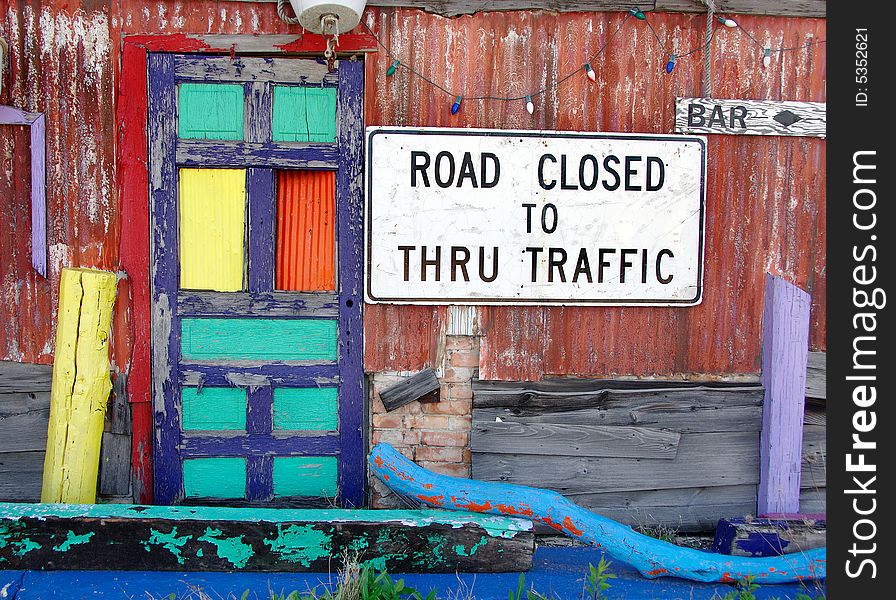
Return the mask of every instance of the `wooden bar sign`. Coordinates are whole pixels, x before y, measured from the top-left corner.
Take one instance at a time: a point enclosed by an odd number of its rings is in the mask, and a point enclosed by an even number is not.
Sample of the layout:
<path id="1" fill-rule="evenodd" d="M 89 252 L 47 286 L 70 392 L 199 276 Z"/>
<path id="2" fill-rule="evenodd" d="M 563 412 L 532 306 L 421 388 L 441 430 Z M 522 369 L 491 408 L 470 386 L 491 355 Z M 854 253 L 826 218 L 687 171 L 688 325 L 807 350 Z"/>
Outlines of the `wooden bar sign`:
<path id="1" fill-rule="evenodd" d="M 675 133 L 702 134 L 798 136 L 811 137 L 826 137 L 826 103 L 762 100 L 748 100 L 701 98 L 676 98 Z"/>

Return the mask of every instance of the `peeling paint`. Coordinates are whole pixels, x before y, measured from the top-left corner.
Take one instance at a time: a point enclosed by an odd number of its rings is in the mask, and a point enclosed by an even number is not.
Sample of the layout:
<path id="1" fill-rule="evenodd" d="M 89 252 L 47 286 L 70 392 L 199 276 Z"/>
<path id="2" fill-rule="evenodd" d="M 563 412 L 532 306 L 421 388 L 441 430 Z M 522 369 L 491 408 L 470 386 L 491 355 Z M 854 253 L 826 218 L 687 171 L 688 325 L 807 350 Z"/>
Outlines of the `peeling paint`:
<path id="1" fill-rule="evenodd" d="M 329 556 L 331 539 L 328 535 L 311 526 L 295 525 L 290 525 L 284 528 L 278 523 L 278 536 L 274 539 L 264 539 L 263 543 L 271 548 L 271 550 L 279 554 L 284 561 L 299 563 L 307 567 L 315 560 Z"/>
<path id="2" fill-rule="evenodd" d="M 144 544 L 144 548 L 150 552 L 150 545 L 157 545 L 169 551 L 177 560 L 179 564 L 184 564 L 185 560 L 181 552 L 181 548 L 187 543 L 191 536 L 187 535 L 176 537 L 177 527 L 173 527 L 171 532 L 166 534 L 153 529 L 150 530 L 151 536 Z"/>
<path id="3" fill-rule="evenodd" d="M 254 554 L 252 546 L 242 541 L 244 536 L 230 537 L 223 537 L 221 530 L 208 527 L 203 536 L 196 539 L 199 541 L 206 541 L 216 546 L 218 556 L 227 560 L 237 568 L 244 568 Z"/>
<path id="4" fill-rule="evenodd" d="M 72 546 L 84 544 L 88 543 L 89 541 L 95 534 L 94 532 L 89 532 L 79 535 L 75 534 L 72 530 L 68 530 L 66 540 L 54 547 L 53 550 L 60 552 L 67 552 Z"/>

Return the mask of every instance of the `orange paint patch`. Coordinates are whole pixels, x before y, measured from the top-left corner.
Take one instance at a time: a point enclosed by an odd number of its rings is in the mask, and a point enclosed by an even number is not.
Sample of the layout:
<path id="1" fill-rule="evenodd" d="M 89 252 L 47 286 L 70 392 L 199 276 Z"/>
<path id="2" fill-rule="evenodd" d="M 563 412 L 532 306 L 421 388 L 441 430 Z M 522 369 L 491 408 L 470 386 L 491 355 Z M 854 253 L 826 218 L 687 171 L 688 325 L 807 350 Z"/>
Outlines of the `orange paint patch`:
<path id="1" fill-rule="evenodd" d="M 542 517 L 542 522 L 558 531 L 563 532 L 563 525 L 553 522 L 550 517 Z"/>
<path id="2" fill-rule="evenodd" d="M 650 576 L 654 577 L 666 574 L 667 570 L 663 568 L 657 568 L 647 572 L 647 575 Z"/>
<path id="3" fill-rule="evenodd" d="M 386 482 L 387 481 L 390 479 L 390 476 L 387 474 L 383 474 L 383 478 Z"/>
<path id="4" fill-rule="evenodd" d="M 384 462 L 381 456 L 376 456 L 374 460 L 375 465 L 379 468 L 383 468 Z"/>
<path id="5" fill-rule="evenodd" d="M 732 583 L 736 581 L 730 574 L 729 572 L 724 572 L 720 579 L 721 582 L 729 583 Z"/>
<path id="6" fill-rule="evenodd" d="M 441 507 L 444 503 L 444 495 L 431 496 L 427 496 L 422 494 L 418 494 L 417 498 L 426 503 L 432 505 Z"/>
<path id="7" fill-rule="evenodd" d="M 580 536 L 583 534 L 583 530 L 576 528 L 570 516 L 564 517 L 563 523 L 564 529 L 570 533 L 575 536 Z"/>
<path id="8" fill-rule="evenodd" d="M 428 490 L 433 488 L 433 484 L 429 483 L 424 483 L 423 486 L 423 488 Z"/>
<path id="9" fill-rule="evenodd" d="M 497 505 L 497 510 L 503 514 L 512 515 L 521 515 L 525 516 L 532 517 L 534 513 L 531 508 L 519 508 L 513 505 L 501 504 Z"/>
<path id="10" fill-rule="evenodd" d="M 482 504 L 478 504 L 471 501 L 466 504 L 460 507 L 473 512 L 487 512 L 493 508 L 491 502 L 487 501 Z"/>

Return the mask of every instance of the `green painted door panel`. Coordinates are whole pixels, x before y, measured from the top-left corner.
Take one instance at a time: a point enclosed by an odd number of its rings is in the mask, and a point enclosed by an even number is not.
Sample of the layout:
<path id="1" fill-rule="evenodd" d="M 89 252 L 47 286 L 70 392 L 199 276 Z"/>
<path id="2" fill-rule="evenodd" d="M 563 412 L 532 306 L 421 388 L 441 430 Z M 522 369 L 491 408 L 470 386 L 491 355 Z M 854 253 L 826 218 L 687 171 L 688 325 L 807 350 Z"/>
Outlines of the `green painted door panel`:
<path id="1" fill-rule="evenodd" d="M 182 355 L 184 360 L 259 360 L 282 361 L 288 360 L 321 361 L 335 361 L 337 357 L 337 321 L 326 319 L 264 319 L 188 318 L 182 320 Z"/>
<path id="2" fill-rule="evenodd" d="M 273 464 L 274 495 L 278 497 L 300 496 L 305 497 L 322 497 L 331 498 L 335 497 L 337 488 L 337 459 L 333 457 L 274 457 Z"/>
<path id="3" fill-rule="evenodd" d="M 336 139 L 336 89 L 305 86 L 275 86 L 273 105 L 273 140 L 284 142 L 321 142 L 334 143 Z"/>
<path id="4" fill-rule="evenodd" d="M 337 406 L 338 388 L 275 388 L 273 392 L 273 430 L 336 430 L 338 426 Z"/>
<path id="5" fill-rule="evenodd" d="M 242 85 L 228 84 L 182 83 L 178 88 L 178 136 L 183 139 L 244 140 L 244 116 L 245 112 L 244 89 Z"/>
<path id="6" fill-rule="evenodd" d="M 246 490 L 246 458 L 196 458 L 183 460 L 183 472 L 184 490 L 186 498 L 209 498 L 240 499 L 245 498 Z"/>

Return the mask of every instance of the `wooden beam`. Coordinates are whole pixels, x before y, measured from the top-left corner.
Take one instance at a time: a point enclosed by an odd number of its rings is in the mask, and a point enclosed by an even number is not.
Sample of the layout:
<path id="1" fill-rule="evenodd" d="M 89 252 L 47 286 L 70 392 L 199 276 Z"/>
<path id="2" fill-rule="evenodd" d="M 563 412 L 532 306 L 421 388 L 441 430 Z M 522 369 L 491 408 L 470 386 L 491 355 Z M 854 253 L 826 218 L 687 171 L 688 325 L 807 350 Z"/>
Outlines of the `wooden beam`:
<path id="1" fill-rule="evenodd" d="M 358 551 L 360 563 L 391 572 L 506 572 L 527 571 L 531 566 L 535 546 L 531 520 L 444 511 L 293 510 L 117 505 L 76 506 L 68 505 L 0 504 L 0 563 L 6 569 L 75 570 L 84 569 L 198 571 L 331 572 L 340 567 L 345 552 Z"/>
<path id="2" fill-rule="evenodd" d="M 768 274 L 766 280 L 763 325 L 762 377 L 765 394 L 760 451 L 760 475 L 758 513 L 798 513 L 802 450 L 802 440 L 808 354 L 810 295 L 782 278 Z"/>
<path id="3" fill-rule="evenodd" d="M 485 10 L 492 11 L 527 10 L 546 10 L 560 12 L 627 11 L 639 3 L 614 0 L 508 0 L 498 3 L 484 3 L 478 0 L 368 0 L 368 6 L 379 7 L 396 7 L 415 8 L 448 17 L 471 14 Z M 716 0 L 717 13 L 772 15 L 780 16 L 825 18 L 826 12 L 826 0 Z M 643 2 L 639 7 L 642 11 L 698 13 L 706 13 L 706 5 L 699 0 L 657 0 Z M 242 2 L 260 2 L 273 3 L 278 0 L 234 0 Z"/>
<path id="4" fill-rule="evenodd" d="M 416 400 L 438 401 L 440 385 L 433 369 L 427 368 L 404 380 L 386 389 L 380 391 L 380 397 L 387 411 L 393 410 Z"/>

